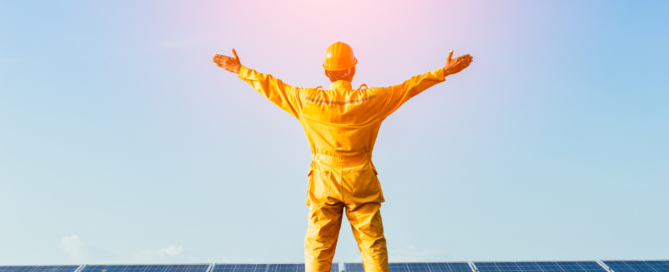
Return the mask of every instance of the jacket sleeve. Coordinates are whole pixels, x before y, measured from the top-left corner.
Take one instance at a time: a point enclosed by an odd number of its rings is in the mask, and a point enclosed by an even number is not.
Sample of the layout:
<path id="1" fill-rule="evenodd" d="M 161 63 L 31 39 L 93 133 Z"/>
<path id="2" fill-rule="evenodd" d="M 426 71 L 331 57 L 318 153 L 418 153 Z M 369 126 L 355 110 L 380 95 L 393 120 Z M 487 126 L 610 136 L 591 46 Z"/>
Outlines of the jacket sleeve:
<path id="1" fill-rule="evenodd" d="M 239 78 L 245 81 L 253 87 L 257 91 L 272 102 L 295 117 L 299 120 L 302 112 L 302 107 L 300 102 L 299 93 L 301 88 L 291 86 L 284 83 L 280 80 L 275 78 L 269 74 L 260 73 L 252 69 L 242 66 L 239 72 Z"/>
<path id="2" fill-rule="evenodd" d="M 381 112 L 382 118 L 386 118 L 396 110 L 403 104 L 411 98 L 417 95 L 427 89 L 441 82 L 445 81 L 445 77 L 442 67 L 424 74 L 415 76 L 406 81 L 401 84 L 389 87 L 383 88 L 378 92 L 384 100 Z"/>

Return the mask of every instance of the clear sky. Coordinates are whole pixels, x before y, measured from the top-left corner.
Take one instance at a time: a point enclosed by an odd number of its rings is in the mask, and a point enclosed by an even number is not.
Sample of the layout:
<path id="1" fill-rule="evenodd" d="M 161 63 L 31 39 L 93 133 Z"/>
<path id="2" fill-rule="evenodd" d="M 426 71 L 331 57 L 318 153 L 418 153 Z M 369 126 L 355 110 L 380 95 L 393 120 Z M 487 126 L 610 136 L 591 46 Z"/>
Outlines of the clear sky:
<path id="1" fill-rule="evenodd" d="M 330 86 L 321 66 L 326 47 L 337 40 L 351 44 L 359 61 L 353 85 L 390 86 L 444 65 L 449 50 L 475 56 L 471 67 L 412 99 L 383 123 L 373 157 L 386 198 L 382 211 L 391 261 L 470 261 L 632 259 L 669 259 L 669 49 L 669 1 L 320 1 L 302 0 L 272 1 L 0 1 L 0 265 L 19 264 L 250 262 L 303 262 L 303 244 L 307 223 L 306 191 L 310 152 L 299 122 L 267 100 L 234 75 L 212 64 L 210 56 L 237 50 L 242 64 L 301 87 Z M 360 261 L 350 229 L 345 221 L 334 261 Z"/>

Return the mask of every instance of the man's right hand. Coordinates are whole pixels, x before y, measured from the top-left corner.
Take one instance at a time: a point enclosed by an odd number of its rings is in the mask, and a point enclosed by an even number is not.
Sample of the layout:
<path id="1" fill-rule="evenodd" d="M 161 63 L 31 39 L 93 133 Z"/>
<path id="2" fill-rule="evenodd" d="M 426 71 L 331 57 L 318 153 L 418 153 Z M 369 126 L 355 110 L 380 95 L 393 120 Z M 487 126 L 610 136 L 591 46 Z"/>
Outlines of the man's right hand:
<path id="1" fill-rule="evenodd" d="M 232 48 L 232 52 L 235 58 L 217 54 L 212 57 L 213 62 L 220 67 L 225 69 L 231 72 L 238 74 L 240 70 L 241 66 L 241 64 L 239 58 L 236 53 L 237 52 L 233 49 Z"/>
<path id="2" fill-rule="evenodd" d="M 458 57 L 454 59 L 451 59 L 453 54 L 453 50 L 450 50 L 448 58 L 445 67 L 443 68 L 444 70 L 445 76 L 446 76 L 457 73 L 463 70 L 469 66 L 473 60 L 473 57 L 468 54 L 461 56 Z"/>

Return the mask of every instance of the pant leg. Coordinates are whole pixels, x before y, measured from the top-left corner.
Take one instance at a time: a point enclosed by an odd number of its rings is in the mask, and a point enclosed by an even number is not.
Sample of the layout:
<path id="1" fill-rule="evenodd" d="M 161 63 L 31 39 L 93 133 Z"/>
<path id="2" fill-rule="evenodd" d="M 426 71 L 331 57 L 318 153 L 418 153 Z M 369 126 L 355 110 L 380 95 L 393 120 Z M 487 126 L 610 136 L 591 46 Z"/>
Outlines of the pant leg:
<path id="1" fill-rule="evenodd" d="M 305 240 L 305 272 L 329 272 L 331 267 L 332 259 L 334 255 L 338 239 L 343 214 L 344 204 L 340 202 L 335 204 L 329 203 L 311 203 L 309 211 L 309 225 Z"/>
<path id="2" fill-rule="evenodd" d="M 380 211 L 381 203 L 371 202 L 353 206 L 355 207 L 351 209 L 347 206 L 346 214 L 349 221 L 355 238 L 358 244 L 362 259 L 365 272 L 388 272 L 388 257 L 386 245 L 386 240 L 383 233 L 383 226 Z"/>

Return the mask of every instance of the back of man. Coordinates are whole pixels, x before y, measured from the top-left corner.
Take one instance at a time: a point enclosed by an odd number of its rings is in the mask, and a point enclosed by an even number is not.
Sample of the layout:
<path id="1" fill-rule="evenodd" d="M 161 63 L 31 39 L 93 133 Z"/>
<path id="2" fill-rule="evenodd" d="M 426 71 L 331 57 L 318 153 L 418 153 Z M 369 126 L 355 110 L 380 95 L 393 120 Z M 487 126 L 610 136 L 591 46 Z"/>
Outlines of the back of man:
<path id="1" fill-rule="evenodd" d="M 361 89 L 353 90 L 349 82 L 345 81 L 335 81 L 329 90 L 317 89 L 309 89 L 304 92 L 303 97 L 304 112 L 300 119 L 311 146 L 312 154 L 320 154 L 345 158 L 360 157 L 367 157 L 371 154 L 376 136 L 382 120 L 379 113 L 383 105 L 381 100 L 373 89 Z"/>
<path id="2" fill-rule="evenodd" d="M 372 153 L 381 122 L 409 99 L 430 87 L 445 80 L 445 75 L 456 73 L 467 67 L 473 59 L 468 55 L 458 57 L 450 66 L 452 51 L 449 55 L 446 67 L 413 77 L 400 85 L 384 88 L 368 88 L 352 89 L 350 82 L 355 72 L 354 66 L 357 62 L 349 46 L 338 41 L 327 49 L 324 67 L 332 82 L 330 89 L 293 87 L 267 74 L 259 73 L 241 65 L 234 51 L 235 59 L 215 54 L 214 62 L 227 70 L 238 73 L 240 79 L 244 80 L 265 97 L 295 117 L 301 122 L 310 145 L 313 158 L 310 168 L 307 201 L 309 208 L 309 225 L 305 240 L 305 267 L 307 272 L 318 271 L 326 272 L 330 270 L 332 259 L 334 255 L 344 210 L 361 253 L 365 272 L 388 271 L 388 257 L 380 211 L 381 204 L 384 200 L 376 169 L 372 162 Z"/>

